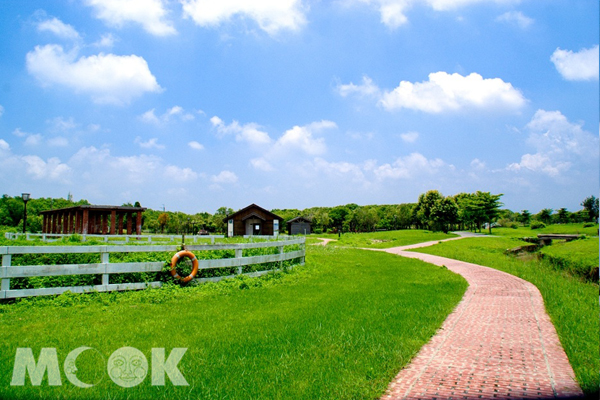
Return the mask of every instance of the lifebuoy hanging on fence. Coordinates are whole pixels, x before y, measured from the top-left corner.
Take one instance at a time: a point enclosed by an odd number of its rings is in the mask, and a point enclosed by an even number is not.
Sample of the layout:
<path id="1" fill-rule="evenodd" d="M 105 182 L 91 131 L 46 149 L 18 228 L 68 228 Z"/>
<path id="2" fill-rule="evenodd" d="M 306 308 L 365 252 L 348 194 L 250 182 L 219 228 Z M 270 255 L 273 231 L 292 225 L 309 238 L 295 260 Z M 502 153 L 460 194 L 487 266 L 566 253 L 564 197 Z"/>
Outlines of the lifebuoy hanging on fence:
<path id="1" fill-rule="evenodd" d="M 181 282 L 186 283 L 190 281 L 197 275 L 199 264 L 198 260 L 192 252 L 183 250 L 179 252 L 174 255 L 171 261 L 171 275 L 175 278 L 180 280 Z M 192 265 L 192 270 L 190 274 L 186 277 L 182 277 L 177 273 L 176 268 L 177 264 L 182 257 L 186 257 L 191 259 Z"/>

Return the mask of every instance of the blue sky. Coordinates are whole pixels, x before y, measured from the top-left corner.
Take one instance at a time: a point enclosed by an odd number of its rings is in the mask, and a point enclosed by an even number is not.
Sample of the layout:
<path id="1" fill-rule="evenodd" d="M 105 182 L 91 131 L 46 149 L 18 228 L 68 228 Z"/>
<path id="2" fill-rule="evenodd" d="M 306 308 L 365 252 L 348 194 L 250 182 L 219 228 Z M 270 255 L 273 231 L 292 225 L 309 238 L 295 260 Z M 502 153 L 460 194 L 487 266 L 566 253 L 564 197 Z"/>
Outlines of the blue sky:
<path id="1" fill-rule="evenodd" d="M 221 206 L 238 209 L 254 202 L 266 208 L 302 208 L 355 203 L 363 205 L 415 202 L 419 194 L 434 188 L 446 195 L 479 190 L 504 194 L 503 203 L 514 211 L 564 207 L 575 212 L 583 198 L 599 192 L 599 84 L 598 75 L 599 3 L 595 0 L 221 0 L 88 0 L 38 1 L 3 0 L 0 6 L 0 133 L 0 189 L 9 196 L 29 192 L 35 197 L 66 197 L 68 193 L 96 204 L 117 204 L 139 201 L 148 208 L 212 213 Z"/>

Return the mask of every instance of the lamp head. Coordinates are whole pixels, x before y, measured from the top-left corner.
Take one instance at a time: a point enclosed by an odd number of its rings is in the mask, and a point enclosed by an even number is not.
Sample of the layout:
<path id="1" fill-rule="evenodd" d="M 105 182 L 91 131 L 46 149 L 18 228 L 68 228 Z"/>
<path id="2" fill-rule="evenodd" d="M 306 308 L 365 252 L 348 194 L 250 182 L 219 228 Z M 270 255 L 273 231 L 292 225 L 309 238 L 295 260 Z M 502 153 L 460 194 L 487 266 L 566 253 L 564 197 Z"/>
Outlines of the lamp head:
<path id="1" fill-rule="evenodd" d="M 22 200 L 26 202 L 29 201 L 30 197 L 30 194 L 28 193 L 22 193 Z"/>

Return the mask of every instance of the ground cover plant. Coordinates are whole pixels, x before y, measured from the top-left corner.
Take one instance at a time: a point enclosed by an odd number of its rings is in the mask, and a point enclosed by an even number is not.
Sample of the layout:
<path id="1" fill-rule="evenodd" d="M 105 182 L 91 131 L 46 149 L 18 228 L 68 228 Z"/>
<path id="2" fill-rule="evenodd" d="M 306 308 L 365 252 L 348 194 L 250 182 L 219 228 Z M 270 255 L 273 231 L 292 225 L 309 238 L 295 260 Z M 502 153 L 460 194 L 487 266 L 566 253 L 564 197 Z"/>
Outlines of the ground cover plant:
<path id="1" fill-rule="evenodd" d="M 588 236 L 598 236 L 598 224 L 584 224 L 580 223 L 578 224 L 557 224 L 549 225 L 543 228 L 537 229 L 533 229 L 529 226 L 521 226 L 516 228 L 500 227 L 494 228 L 493 235 L 498 236 L 521 237 L 537 237 L 538 234 L 584 234 Z"/>
<path id="2" fill-rule="evenodd" d="M 596 236 L 595 238 L 588 238 L 567 242 L 554 241 L 552 245 L 541 248 L 540 253 L 544 258 L 550 262 L 556 267 L 565 270 L 572 275 L 576 276 L 580 276 L 587 280 L 598 282 L 599 252 L 599 240 Z"/>
<path id="3" fill-rule="evenodd" d="M 426 230 L 410 229 L 412 230 L 385 231 L 366 233 L 345 233 L 341 235 L 333 234 L 315 234 L 310 236 L 317 238 L 327 238 L 337 240 L 328 244 L 330 246 L 354 247 L 361 248 L 389 248 L 430 241 L 434 241 L 457 237 L 457 234 L 438 232 L 434 232 Z"/>
<path id="4" fill-rule="evenodd" d="M 462 297 L 467 285 L 462 278 L 445 269 L 383 253 L 308 245 L 306 266 L 257 278 L 239 278 L 187 288 L 167 285 L 163 288 L 124 293 L 64 294 L 55 298 L 37 298 L 0 306 L 0 397 L 19 399 L 52 398 L 166 398 L 221 399 L 225 398 L 280 399 L 353 399 L 380 398 L 391 380 L 430 338 Z M 111 353 L 124 346 L 139 348 L 149 360 L 151 348 L 164 347 L 168 355 L 173 347 L 189 348 L 178 366 L 190 386 L 173 386 L 167 378 L 166 386 L 152 386 L 149 377 L 138 386 L 124 389 L 116 385 L 106 376 L 92 388 L 81 390 L 65 380 L 61 386 L 48 386 L 45 379 L 40 386 L 10 386 L 16 347 L 30 347 L 37 358 L 42 347 L 56 347 L 61 367 L 67 353 L 81 346 L 92 346 L 107 360 Z M 97 365 L 83 359 L 78 378 L 83 381 L 96 382 L 99 374 Z"/>
<path id="5" fill-rule="evenodd" d="M 506 249 L 527 244 L 514 238 L 502 237 L 486 237 L 484 238 L 470 238 L 442 243 L 435 246 L 414 250 L 420 252 L 461 260 L 501 270 L 524 279 L 534 284 L 540 291 L 544 299 L 546 309 L 551 318 L 580 385 L 587 394 L 596 395 L 600 382 L 598 373 L 600 366 L 598 355 L 600 327 L 598 317 L 599 310 L 598 301 L 598 283 L 584 282 L 580 277 L 571 275 L 568 271 L 556 268 L 553 264 L 534 255 L 519 257 L 504 255 Z M 598 250 L 597 245 L 594 251 L 597 255 Z"/>

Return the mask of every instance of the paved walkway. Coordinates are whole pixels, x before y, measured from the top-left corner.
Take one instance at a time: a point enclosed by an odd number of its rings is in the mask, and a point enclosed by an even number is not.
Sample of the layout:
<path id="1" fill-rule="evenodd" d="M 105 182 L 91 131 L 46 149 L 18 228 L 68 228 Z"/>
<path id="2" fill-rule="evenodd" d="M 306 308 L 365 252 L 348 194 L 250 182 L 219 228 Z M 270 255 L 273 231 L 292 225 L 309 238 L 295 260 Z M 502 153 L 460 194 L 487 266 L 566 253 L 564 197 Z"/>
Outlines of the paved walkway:
<path id="1" fill-rule="evenodd" d="M 490 268 L 437 256 L 405 251 L 412 248 L 423 247 L 439 243 L 436 241 L 389 249 L 384 251 L 406 257 L 419 259 L 448 269 L 461 275 L 468 281 L 469 286 L 462 300 L 446 320 L 437 334 L 424 346 L 407 367 L 398 374 L 382 398 L 386 400 L 397 399 L 533 399 L 570 398 L 583 396 L 554 328 L 545 310 L 541 295 L 534 285 L 515 276 Z"/>

